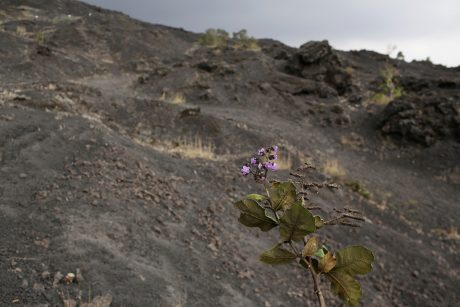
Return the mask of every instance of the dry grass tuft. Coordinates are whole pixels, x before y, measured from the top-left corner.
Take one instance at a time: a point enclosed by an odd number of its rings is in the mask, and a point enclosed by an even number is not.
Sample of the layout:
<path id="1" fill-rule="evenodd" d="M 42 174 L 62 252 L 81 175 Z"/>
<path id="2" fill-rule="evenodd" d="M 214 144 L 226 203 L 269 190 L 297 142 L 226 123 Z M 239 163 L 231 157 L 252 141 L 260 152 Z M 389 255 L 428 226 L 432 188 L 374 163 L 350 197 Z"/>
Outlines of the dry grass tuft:
<path id="1" fill-rule="evenodd" d="M 432 229 L 431 232 L 432 233 L 437 236 L 442 237 L 446 239 L 456 241 L 460 241 L 460 235 L 456 227 L 451 226 L 449 229 Z"/>
<path id="2" fill-rule="evenodd" d="M 133 138 L 134 141 L 144 146 L 148 146 L 155 150 L 160 152 L 164 152 L 173 154 L 177 154 L 182 157 L 188 159 L 195 159 L 195 158 L 208 160 L 215 161 L 226 161 L 230 158 L 226 155 L 217 155 L 215 152 L 215 147 L 212 143 L 203 141 L 201 137 L 197 136 L 193 138 L 185 138 L 174 141 L 164 141 L 156 140 L 150 137 Z"/>
<path id="3" fill-rule="evenodd" d="M 159 99 L 160 101 L 167 102 L 173 104 L 182 104 L 186 103 L 186 99 L 184 94 L 182 93 L 177 92 L 169 94 L 168 94 L 165 92 L 163 92 Z"/>
<path id="4" fill-rule="evenodd" d="M 171 152 L 175 152 L 186 158 L 192 159 L 197 158 L 205 159 L 210 160 L 218 160 L 218 159 L 215 153 L 215 146 L 211 143 L 203 142 L 202 138 L 196 137 L 193 140 L 187 139 L 180 140 L 177 147 L 171 149 Z"/>
<path id="5" fill-rule="evenodd" d="M 340 143 L 345 146 L 349 146 L 355 149 L 362 147 L 364 142 L 363 143 L 363 138 L 357 134 L 352 132 L 348 135 L 342 135 L 340 139 Z"/>
<path id="6" fill-rule="evenodd" d="M 339 179 L 343 178 L 346 174 L 344 168 L 340 165 L 338 160 L 334 159 L 330 160 L 326 160 L 322 168 L 323 172 L 328 175 L 335 179 Z"/>
<path id="7" fill-rule="evenodd" d="M 16 33 L 18 36 L 25 37 L 27 34 L 27 30 L 25 26 L 17 26 L 16 29 Z"/>
<path id="8" fill-rule="evenodd" d="M 282 154 L 278 154 L 278 157 L 276 161 L 277 166 L 279 170 L 288 170 L 292 169 L 292 165 L 293 165 L 291 157 L 289 153 L 285 154 L 287 155 Z"/>

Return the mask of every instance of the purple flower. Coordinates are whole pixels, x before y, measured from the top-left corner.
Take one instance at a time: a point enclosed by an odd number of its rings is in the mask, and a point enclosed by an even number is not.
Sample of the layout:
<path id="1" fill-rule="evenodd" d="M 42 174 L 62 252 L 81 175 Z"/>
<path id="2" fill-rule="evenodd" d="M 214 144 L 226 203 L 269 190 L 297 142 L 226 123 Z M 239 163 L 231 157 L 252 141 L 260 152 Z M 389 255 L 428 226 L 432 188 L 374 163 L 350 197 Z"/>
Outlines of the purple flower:
<path id="1" fill-rule="evenodd" d="M 254 157 L 252 157 L 250 161 L 250 162 L 252 165 L 256 165 L 257 163 L 257 159 Z"/>
<path id="2" fill-rule="evenodd" d="M 264 168 L 268 169 L 266 170 L 270 170 L 274 171 L 278 168 L 277 167 L 276 163 L 272 162 L 267 162 L 265 163 L 264 164 Z"/>
<path id="3" fill-rule="evenodd" d="M 260 148 L 258 151 L 258 154 L 259 156 L 263 156 L 265 153 L 265 149 L 264 148 Z"/>
<path id="4" fill-rule="evenodd" d="M 243 176 L 247 176 L 250 172 L 250 167 L 246 165 L 242 165 L 244 166 L 242 167 L 241 172 Z"/>
<path id="5" fill-rule="evenodd" d="M 278 147 L 279 146 L 275 145 L 272 147 L 275 154 L 275 156 L 278 151 Z"/>

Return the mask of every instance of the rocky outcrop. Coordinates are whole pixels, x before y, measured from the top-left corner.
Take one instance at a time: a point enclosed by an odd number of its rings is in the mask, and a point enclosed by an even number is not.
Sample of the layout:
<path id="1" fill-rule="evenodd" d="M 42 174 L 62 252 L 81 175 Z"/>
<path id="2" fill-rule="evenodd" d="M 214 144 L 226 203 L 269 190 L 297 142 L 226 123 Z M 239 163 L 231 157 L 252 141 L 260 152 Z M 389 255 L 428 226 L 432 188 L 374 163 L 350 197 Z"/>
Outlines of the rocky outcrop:
<path id="1" fill-rule="evenodd" d="M 383 113 L 383 121 L 381 130 L 385 134 L 395 136 L 404 141 L 418 143 L 427 146 L 434 144 L 438 140 L 450 138 L 460 141 L 460 101 L 445 97 L 433 96 L 424 96 L 420 97 L 414 96 L 404 96 L 391 102 L 385 109 Z"/>
<path id="2" fill-rule="evenodd" d="M 325 39 L 324 41 L 313 41 L 303 44 L 288 62 L 286 69 L 288 73 L 308 79 L 323 82 L 334 89 L 337 94 L 341 96 L 345 94 L 353 91 L 353 87 L 351 75 L 345 71 L 337 55 L 329 44 Z"/>

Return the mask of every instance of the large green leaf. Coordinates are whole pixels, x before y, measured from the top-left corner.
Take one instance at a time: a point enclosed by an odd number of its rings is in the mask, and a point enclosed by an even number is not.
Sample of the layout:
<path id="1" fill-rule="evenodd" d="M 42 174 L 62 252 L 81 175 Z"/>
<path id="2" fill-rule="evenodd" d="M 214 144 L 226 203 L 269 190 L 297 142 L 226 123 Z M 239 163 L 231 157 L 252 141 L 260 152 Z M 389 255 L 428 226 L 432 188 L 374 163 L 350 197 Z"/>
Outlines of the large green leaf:
<path id="1" fill-rule="evenodd" d="M 252 199 L 245 199 L 235 203 L 235 207 L 241 211 L 239 222 L 248 227 L 259 227 L 263 231 L 268 231 L 279 224 L 272 218 L 266 215 L 265 209 L 256 201 Z"/>
<path id="2" fill-rule="evenodd" d="M 291 182 L 273 182 L 269 190 L 272 208 L 276 211 L 283 209 L 285 210 L 288 209 L 295 203 L 297 195 L 295 185 Z"/>
<path id="3" fill-rule="evenodd" d="M 260 255 L 259 260 L 262 262 L 269 264 L 277 265 L 278 264 L 285 264 L 290 262 L 296 259 L 296 255 L 293 253 L 287 250 L 280 247 L 280 243 L 271 248 Z"/>
<path id="4" fill-rule="evenodd" d="M 313 216 L 306 208 L 302 206 L 300 202 L 298 202 L 293 204 L 291 208 L 285 211 L 285 214 L 281 217 L 280 222 L 280 232 L 281 238 L 285 241 L 302 241 L 305 236 L 306 235 L 315 231 L 315 220 Z"/>
<path id="5" fill-rule="evenodd" d="M 337 262 L 334 270 L 339 270 L 349 274 L 349 275 L 362 274 L 366 274 L 372 270 L 372 264 L 374 260 L 374 256 L 372 252 L 368 249 L 362 246 L 350 246 L 340 250 L 335 253 Z"/>
<path id="6" fill-rule="evenodd" d="M 362 296 L 362 292 L 361 287 L 358 281 L 352 276 L 343 271 L 342 271 L 335 268 L 329 272 L 325 274 L 331 283 L 331 291 L 335 294 L 339 296 L 344 302 L 351 306 L 357 305 L 360 301 Z"/>

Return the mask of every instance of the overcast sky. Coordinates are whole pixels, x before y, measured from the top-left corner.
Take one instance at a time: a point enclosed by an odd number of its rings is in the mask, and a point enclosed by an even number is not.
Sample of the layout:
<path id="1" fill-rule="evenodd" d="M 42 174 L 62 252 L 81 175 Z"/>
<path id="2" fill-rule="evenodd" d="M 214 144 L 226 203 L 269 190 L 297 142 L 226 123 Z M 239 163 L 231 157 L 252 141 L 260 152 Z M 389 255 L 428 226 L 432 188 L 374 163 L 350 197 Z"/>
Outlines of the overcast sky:
<path id="1" fill-rule="evenodd" d="M 397 45 L 397 51 L 402 51 L 407 60 L 431 58 L 432 62 L 452 66 L 460 66 L 460 0 L 283 0 L 234 0 L 230 1 L 216 0 L 85 0 L 85 2 L 123 12 L 135 18 L 154 23 L 177 27 L 196 32 L 203 32 L 209 28 L 221 28 L 231 32 L 245 28 L 249 34 L 258 38 L 273 38 L 292 46 L 298 46 L 307 41 L 328 39 L 333 47 L 341 50 L 360 49 L 374 50 L 386 54 L 389 45 Z"/>

